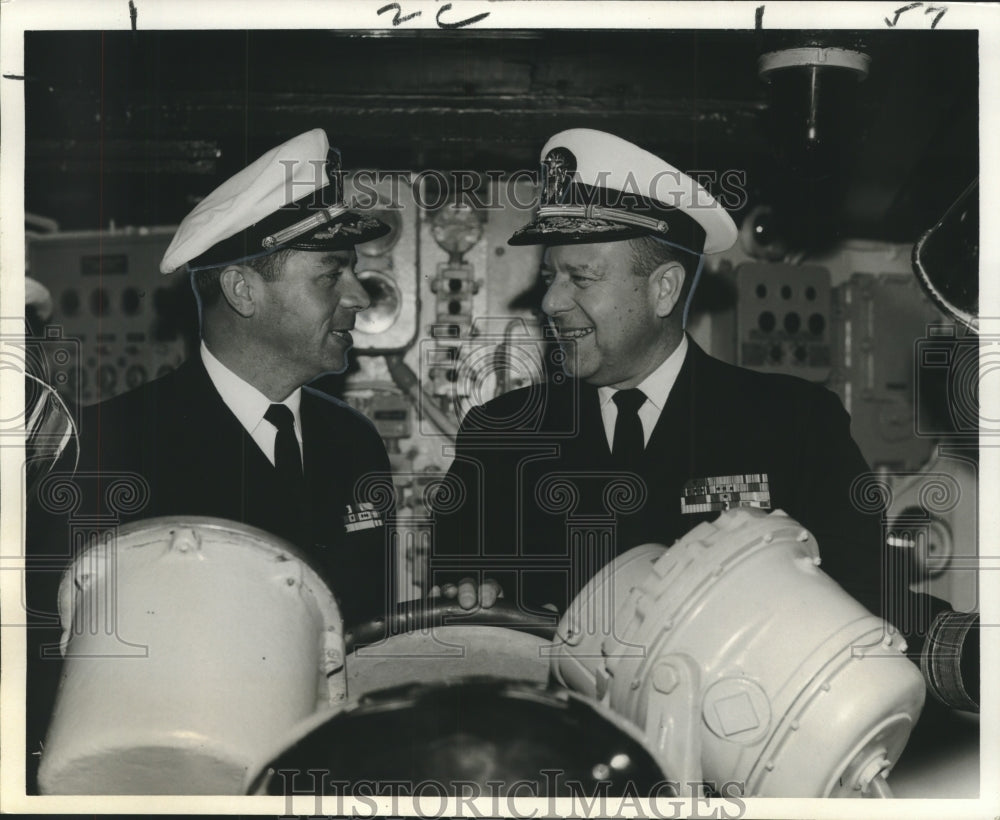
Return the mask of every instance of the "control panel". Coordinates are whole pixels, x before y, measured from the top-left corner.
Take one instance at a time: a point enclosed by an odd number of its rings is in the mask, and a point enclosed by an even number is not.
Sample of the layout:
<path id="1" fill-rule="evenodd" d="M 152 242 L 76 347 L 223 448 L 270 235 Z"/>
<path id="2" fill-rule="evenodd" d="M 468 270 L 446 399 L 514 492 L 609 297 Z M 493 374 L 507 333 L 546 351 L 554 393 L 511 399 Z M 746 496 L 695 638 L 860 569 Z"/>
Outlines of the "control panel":
<path id="1" fill-rule="evenodd" d="M 427 388 L 443 410 L 458 419 L 461 412 L 452 399 L 468 394 L 459 385 L 461 348 L 470 338 L 477 305 L 476 296 L 480 291 L 485 273 L 481 264 L 476 264 L 483 256 L 486 217 L 468 206 L 456 204 L 442 208 L 429 216 L 427 227 L 434 246 L 448 258 L 434 264 L 435 275 L 429 281 L 432 308 L 428 330 L 429 343 L 422 344 L 421 372 L 428 383 Z"/>
<path id="2" fill-rule="evenodd" d="M 934 373 L 920 367 L 915 359 L 930 325 L 940 321 L 940 314 L 923 294 L 915 277 L 904 274 L 882 274 L 856 273 L 834 290 L 833 336 L 834 340 L 834 366 L 828 386 L 839 394 L 852 420 L 852 434 L 872 468 L 916 470 L 928 460 L 940 431 L 929 425 L 921 432 L 919 423 L 927 414 L 920 414 L 917 400 L 921 378 Z"/>
<path id="3" fill-rule="evenodd" d="M 770 263 L 745 263 L 737 268 L 735 276 L 737 291 L 737 364 L 760 371 L 794 375 L 813 381 L 823 381 L 829 376 L 831 364 L 830 317 L 830 274 L 824 267 Z"/>
<path id="4" fill-rule="evenodd" d="M 30 274 L 48 288 L 53 297 L 53 313 L 49 325 L 61 338 L 75 341 L 70 358 L 53 362 L 56 387 L 69 402 L 89 405 L 132 389 L 177 367 L 184 359 L 197 336 L 197 309 L 187 276 L 161 276 L 158 265 L 175 230 L 171 228 L 63 233 L 30 237 L 27 248 Z"/>

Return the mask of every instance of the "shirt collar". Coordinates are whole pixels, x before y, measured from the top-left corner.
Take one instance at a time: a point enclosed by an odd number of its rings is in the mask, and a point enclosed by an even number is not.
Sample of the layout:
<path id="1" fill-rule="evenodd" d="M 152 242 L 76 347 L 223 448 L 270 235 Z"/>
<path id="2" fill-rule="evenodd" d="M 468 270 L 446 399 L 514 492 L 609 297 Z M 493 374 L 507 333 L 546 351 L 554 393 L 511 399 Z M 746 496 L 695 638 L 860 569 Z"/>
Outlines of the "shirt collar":
<path id="1" fill-rule="evenodd" d="M 269 406 L 274 403 L 256 388 L 229 369 L 214 356 L 202 339 L 200 349 L 201 357 L 207 373 L 224 402 L 248 432 L 252 432 L 262 420 Z M 300 410 L 301 396 L 301 387 L 297 389 L 282 401 L 293 413 L 297 429 L 301 430 Z"/>
<path id="2" fill-rule="evenodd" d="M 683 334 L 681 341 L 675 349 L 659 366 L 636 387 L 646 395 L 647 401 L 653 405 L 657 411 L 662 411 L 680 371 L 689 346 L 686 334 Z M 607 386 L 598 387 L 599 402 L 602 408 L 611 400 L 617 389 Z"/>

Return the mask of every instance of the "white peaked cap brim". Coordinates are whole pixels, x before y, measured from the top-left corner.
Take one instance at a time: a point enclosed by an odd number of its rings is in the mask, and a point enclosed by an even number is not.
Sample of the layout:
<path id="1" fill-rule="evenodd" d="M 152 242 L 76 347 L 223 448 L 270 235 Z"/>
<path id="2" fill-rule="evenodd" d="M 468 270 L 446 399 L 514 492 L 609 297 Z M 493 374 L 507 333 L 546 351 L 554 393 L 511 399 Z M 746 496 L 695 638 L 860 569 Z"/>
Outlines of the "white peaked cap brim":
<path id="1" fill-rule="evenodd" d="M 592 129 L 578 128 L 560 132 L 549 139 L 541 151 L 542 161 L 555 148 L 569 149 L 576 159 L 576 180 L 582 184 L 636 194 L 669 207 L 681 209 L 701 226 L 706 234 L 704 253 L 714 253 L 726 250 L 734 245 L 738 236 L 738 230 L 731 216 L 700 183 L 657 156 L 615 135 Z"/>
<path id="2" fill-rule="evenodd" d="M 210 193 L 183 219 L 159 266 L 162 274 L 171 273 L 222 241 L 255 224 L 279 209 L 328 185 L 329 181 L 325 169 L 329 145 L 325 130 L 317 128 L 295 137 L 270 150 Z"/>

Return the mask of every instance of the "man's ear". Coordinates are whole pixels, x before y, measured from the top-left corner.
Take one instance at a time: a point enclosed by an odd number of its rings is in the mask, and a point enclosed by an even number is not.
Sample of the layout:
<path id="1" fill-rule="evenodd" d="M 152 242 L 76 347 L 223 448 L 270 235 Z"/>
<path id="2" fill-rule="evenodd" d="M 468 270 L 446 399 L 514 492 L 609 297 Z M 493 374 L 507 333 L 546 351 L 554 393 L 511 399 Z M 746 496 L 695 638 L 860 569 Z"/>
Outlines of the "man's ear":
<path id="1" fill-rule="evenodd" d="M 247 266 L 231 265 L 224 269 L 220 275 L 220 286 L 225 300 L 234 311 L 244 317 L 252 316 L 255 310 L 254 289 Z"/>
<path id="2" fill-rule="evenodd" d="M 650 289 L 656 315 L 661 318 L 669 316 L 677 306 L 680 300 L 685 278 L 685 271 L 680 262 L 670 261 L 660 265 L 650 274 Z"/>

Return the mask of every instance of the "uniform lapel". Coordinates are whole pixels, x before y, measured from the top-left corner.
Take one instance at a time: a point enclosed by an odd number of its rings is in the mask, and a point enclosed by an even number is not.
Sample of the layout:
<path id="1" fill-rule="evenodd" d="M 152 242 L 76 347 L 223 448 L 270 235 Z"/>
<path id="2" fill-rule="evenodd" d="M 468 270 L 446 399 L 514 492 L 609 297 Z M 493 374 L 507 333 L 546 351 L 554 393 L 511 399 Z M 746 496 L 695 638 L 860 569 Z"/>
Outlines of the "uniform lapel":
<path id="1" fill-rule="evenodd" d="M 181 422 L 186 430 L 181 438 L 191 465 L 182 491 L 184 495 L 212 499 L 213 515 L 244 522 L 298 543 L 306 541 L 299 501 L 305 497 L 301 490 L 287 486 L 280 480 L 273 465 L 222 399 L 198 358 L 184 376 L 181 393 L 186 416 Z"/>
<path id="2" fill-rule="evenodd" d="M 697 414 L 693 399 L 693 374 L 696 368 L 696 360 L 700 350 L 689 338 L 689 349 L 664 407 L 661 412 L 645 449 L 644 460 L 648 462 L 652 461 L 660 465 L 668 464 L 670 474 L 689 465 L 695 451 L 693 443 L 695 425 Z"/>
<path id="3" fill-rule="evenodd" d="M 300 411 L 303 439 L 303 467 L 306 480 L 310 483 L 315 483 L 317 479 L 324 478 L 328 479 L 336 472 L 338 454 L 347 451 L 338 445 L 339 430 L 323 418 L 323 399 L 314 395 L 307 390 L 303 390 Z"/>
<path id="4" fill-rule="evenodd" d="M 250 469 L 265 472 L 264 467 L 273 468 L 269 461 L 225 403 L 212 382 L 199 357 L 193 357 L 179 374 L 178 388 L 180 420 L 186 431 L 185 438 L 193 442 L 193 449 L 217 464 L 207 464 L 206 468 L 229 472 L 237 480 Z"/>
<path id="5" fill-rule="evenodd" d="M 353 471 L 344 468 L 344 459 L 353 451 L 348 442 L 342 440 L 342 431 L 331 421 L 324 405 L 325 399 L 304 388 L 300 408 L 303 438 L 304 493 L 310 502 L 300 509 L 301 514 L 309 516 L 314 541 L 329 544 L 334 533 L 343 533 L 344 504 L 351 495 L 352 487 L 346 486 Z"/>
<path id="6" fill-rule="evenodd" d="M 604 429 L 599 396 L 597 388 L 585 383 L 579 383 L 579 430 L 577 435 L 568 440 L 564 446 L 564 451 L 574 463 L 578 462 L 591 468 L 610 468 L 611 458 L 610 448 Z M 566 407 L 560 411 L 567 413 L 572 412 L 572 408 Z"/>

